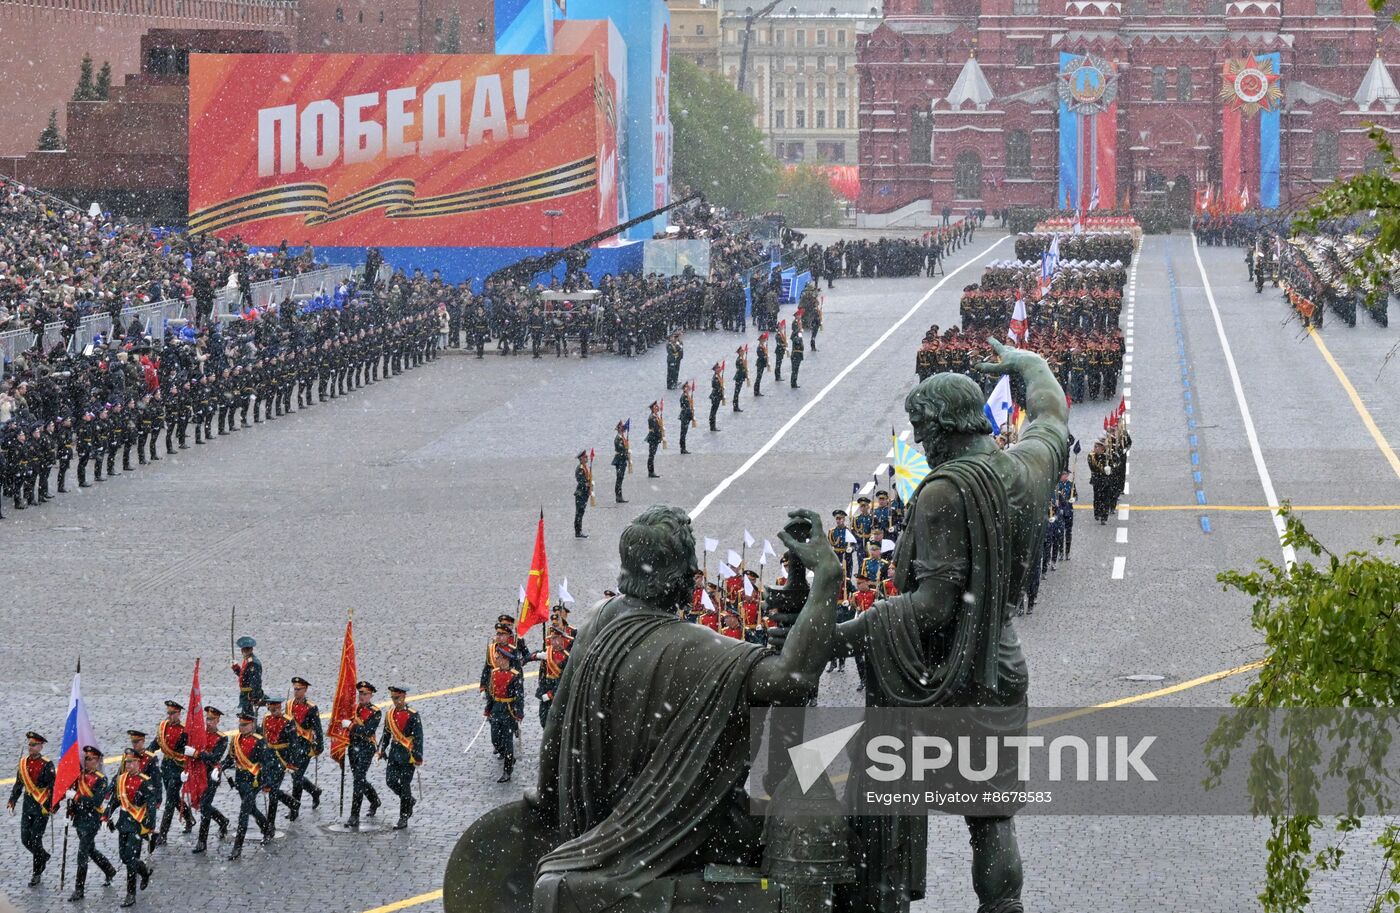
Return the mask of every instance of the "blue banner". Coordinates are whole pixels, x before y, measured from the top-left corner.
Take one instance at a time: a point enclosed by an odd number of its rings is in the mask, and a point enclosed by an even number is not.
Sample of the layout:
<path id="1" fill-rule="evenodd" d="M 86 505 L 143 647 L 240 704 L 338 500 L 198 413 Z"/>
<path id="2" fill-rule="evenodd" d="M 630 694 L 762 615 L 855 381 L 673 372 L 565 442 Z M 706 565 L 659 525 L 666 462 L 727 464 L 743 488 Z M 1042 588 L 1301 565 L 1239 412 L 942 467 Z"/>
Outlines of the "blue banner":
<path id="1" fill-rule="evenodd" d="M 1280 188 L 1280 106 L 1271 111 L 1260 111 L 1260 175 L 1259 206 L 1268 209 L 1277 208 L 1279 204 Z M 1274 73 L 1281 73 L 1281 53 L 1274 53 L 1255 55 L 1261 63 L 1267 60 L 1272 61 Z"/>
<path id="2" fill-rule="evenodd" d="M 796 268 L 789 268 L 781 271 L 780 276 L 781 285 L 780 298 L 780 303 L 792 303 L 795 299 L 793 294 L 793 290 L 796 279 Z"/>
<path id="3" fill-rule="evenodd" d="M 1080 132 L 1079 115 L 1071 111 L 1065 100 L 1059 102 L 1059 182 L 1055 208 L 1064 208 L 1068 196 L 1070 208 L 1079 208 L 1079 144 Z M 1081 56 L 1061 51 L 1059 62 L 1059 72 L 1064 73 L 1070 63 Z"/>

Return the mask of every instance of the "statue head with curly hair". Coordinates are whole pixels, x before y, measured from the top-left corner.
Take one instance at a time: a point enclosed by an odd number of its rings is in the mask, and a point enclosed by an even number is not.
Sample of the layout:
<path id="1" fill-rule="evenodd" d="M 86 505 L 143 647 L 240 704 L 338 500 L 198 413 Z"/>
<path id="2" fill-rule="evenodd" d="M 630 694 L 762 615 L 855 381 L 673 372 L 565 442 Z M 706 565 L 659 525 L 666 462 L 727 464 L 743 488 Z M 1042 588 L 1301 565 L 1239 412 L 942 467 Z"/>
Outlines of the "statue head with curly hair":
<path id="1" fill-rule="evenodd" d="M 669 610 L 688 605 L 692 596 L 695 574 L 699 569 L 695 557 L 696 544 L 688 514 L 680 508 L 658 505 L 646 509 L 624 530 L 619 543 L 621 569 L 618 580 L 620 591 L 628 596 L 641 600 L 658 609 Z"/>
<path id="2" fill-rule="evenodd" d="M 962 451 L 975 440 L 985 439 L 994 432 L 984 410 L 985 400 L 981 388 L 964 374 L 940 373 L 925 379 L 908 394 L 904 405 L 914 431 L 914 437 L 924 451 L 930 466 L 934 467 Z"/>

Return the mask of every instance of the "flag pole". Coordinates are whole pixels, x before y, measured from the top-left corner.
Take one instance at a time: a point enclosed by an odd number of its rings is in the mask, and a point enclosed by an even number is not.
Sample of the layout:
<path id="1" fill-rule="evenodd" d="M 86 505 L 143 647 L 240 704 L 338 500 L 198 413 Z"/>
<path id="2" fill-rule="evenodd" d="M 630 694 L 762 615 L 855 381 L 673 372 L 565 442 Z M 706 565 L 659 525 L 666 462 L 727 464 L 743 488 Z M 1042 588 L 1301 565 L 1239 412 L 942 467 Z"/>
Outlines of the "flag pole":
<path id="1" fill-rule="evenodd" d="M 231 663 L 236 663 L 235 638 L 236 614 L 236 604 L 231 607 L 230 634 L 230 651 Z"/>
<path id="2" fill-rule="evenodd" d="M 62 890 L 66 883 L 66 869 L 69 835 L 70 823 L 65 823 L 60 875 L 60 889 Z"/>

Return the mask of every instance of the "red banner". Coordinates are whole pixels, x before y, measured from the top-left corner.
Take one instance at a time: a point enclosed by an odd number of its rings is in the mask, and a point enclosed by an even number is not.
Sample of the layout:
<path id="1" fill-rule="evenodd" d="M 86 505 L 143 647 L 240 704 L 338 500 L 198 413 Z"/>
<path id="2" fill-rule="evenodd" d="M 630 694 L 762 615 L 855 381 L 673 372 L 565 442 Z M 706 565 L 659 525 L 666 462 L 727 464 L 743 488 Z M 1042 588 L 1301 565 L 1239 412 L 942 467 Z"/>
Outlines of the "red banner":
<path id="1" fill-rule="evenodd" d="M 198 753 L 204 751 L 208 747 L 207 728 L 202 701 L 202 694 L 199 677 L 200 662 L 197 658 L 194 670 L 191 689 L 186 708 L 185 726 L 187 745 Z M 204 764 L 191 758 L 185 768 L 187 776 L 182 786 L 182 793 L 191 809 L 198 809 L 203 795 L 207 787 L 207 774 Z"/>
<path id="2" fill-rule="evenodd" d="M 309 242 L 325 246 L 537 246 L 570 244 L 613 224 L 599 209 L 599 144 L 609 100 L 593 54 L 541 56 L 436 55 L 193 55 L 190 66 L 189 151 L 190 231 L 241 237 L 253 245 Z"/>
<path id="3" fill-rule="evenodd" d="M 356 653 L 353 635 L 353 619 L 347 619 L 329 726 L 330 754 L 337 764 L 343 765 L 350 740 L 349 730 L 342 725 L 342 721 L 353 719 L 357 700 L 357 670 Z"/>

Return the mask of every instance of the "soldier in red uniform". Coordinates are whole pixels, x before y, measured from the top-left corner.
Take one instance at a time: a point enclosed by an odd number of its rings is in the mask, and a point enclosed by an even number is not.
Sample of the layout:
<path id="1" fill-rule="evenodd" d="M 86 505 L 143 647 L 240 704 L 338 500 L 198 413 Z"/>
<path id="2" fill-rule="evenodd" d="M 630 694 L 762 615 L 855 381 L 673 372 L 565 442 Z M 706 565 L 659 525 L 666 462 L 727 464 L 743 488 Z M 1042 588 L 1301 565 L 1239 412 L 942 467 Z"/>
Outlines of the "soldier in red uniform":
<path id="1" fill-rule="evenodd" d="M 234 844 L 229 860 L 240 858 L 250 816 L 258 824 L 263 835 L 263 844 L 270 842 L 272 833 L 267 819 L 257 805 L 257 798 L 260 788 L 260 775 L 268 754 L 263 738 L 255 730 L 256 716 L 250 711 L 242 711 L 238 714 L 240 731 L 229 740 L 229 752 L 221 764 L 222 771 L 233 771 L 233 785 L 241 797 Z"/>
<path id="2" fill-rule="evenodd" d="M 182 777 L 186 770 L 188 759 L 184 750 L 188 740 L 180 715 L 183 710 L 182 704 L 168 699 L 165 703 L 167 717 L 157 726 L 156 741 L 162 756 L 160 763 L 160 784 L 163 788 L 165 806 L 158 833 L 153 837 L 153 846 L 164 846 L 177 807 L 181 813 L 185 833 L 189 833 L 194 827 L 194 817 L 181 798 Z"/>
<path id="3" fill-rule="evenodd" d="M 423 763 L 423 732 L 421 720 L 417 712 L 406 704 L 406 688 L 392 685 L 389 690 L 393 705 L 385 716 L 385 728 L 379 744 L 378 757 L 386 760 L 386 786 L 401 799 L 399 818 L 393 829 L 405 829 L 414 809 L 415 801 L 412 795 L 412 780 L 417 767 Z"/>
<path id="4" fill-rule="evenodd" d="M 74 890 L 68 901 L 77 902 L 83 900 L 89 862 L 95 863 L 105 876 L 104 886 L 110 886 L 116 873 L 116 867 L 97 849 L 95 841 L 101 826 L 102 804 L 108 794 L 109 782 L 102 770 L 103 758 L 101 751 L 90 744 L 82 749 L 83 769 L 78 778 L 65 795 L 68 800 L 68 814 L 78 835 L 77 869 Z"/>
<path id="5" fill-rule="evenodd" d="M 485 698 L 484 716 L 490 721 L 492 741 L 496 754 L 503 759 L 503 771 L 497 783 L 510 782 L 515 761 L 514 740 L 519 730 L 519 723 L 523 717 L 523 675 L 520 669 L 509 661 L 505 646 L 509 632 L 497 630 L 497 641 L 490 655 L 490 662 L 482 677 L 481 690 Z"/>
<path id="6" fill-rule="evenodd" d="M 569 656 L 569 650 L 572 640 L 565 627 L 559 626 L 560 611 L 567 611 L 560 608 L 556 610 L 555 618 L 556 624 L 552 626 L 544 650 L 534 653 L 531 659 L 541 663 L 536 695 L 539 701 L 539 714 L 542 728 L 546 725 L 549 711 Z"/>
<path id="7" fill-rule="evenodd" d="M 135 904 L 138 878 L 141 890 L 145 890 L 153 872 L 141 858 L 144 841 L 153 832 L 159 804 L 160 789 L 158 781 L 141 772 L 147 753 L 133 747 L 124 754 L 124 769 L 112 785 L 103 818 L 111 829 L 118 831 L 120 860 L 127 870 L 127 893 L 120 907 L 130 907 Z"/>
<path id="8" fill-rule="evenodd" d="M 856 617 L 870 609 L 877 597 L 876 591 L 871 588 L 871 579 L 864 574 L 856 574 L 856 589 L 850 596 L 849 601 Z M 866 683 L 866 667 L 865 658 L 862 654 L 858 654 L 855 659 L 859 680 L 859 689 L 864 690 Z"/>
<path id="9" fill-rule="evenodd" d="M 223 712 L 211 706 L 204 709 L 206 730 L 205 747 L 191 761 L 204 766 L 207 778 L 205 789 L 199 803 L 200 823 L 196 846 L 191 850 L 192 854 L 201 854 L 207 852 L 207 841 L 211 820 L 219 822 L 219 836 L 221 840 L 226 836 L 229 823 L 227 817 L 214 806 L 214 799 L 218 789 L 223 763 L 230 739 L 220 733 L 218 728 Z"/>
<path id="10" fill-rule="evenodd" d="M 291 718 L 283 714 L 283 698 L 269 696 L 264 699 L 268 712 L 262 723 L 262 733 L 265 745 L 265 756 L 260 779 L 263 790 L 268 793 L 267 817 L 269 830 L 275 833 L 277 812 L 280 803 L 289 809 L 289 816 L 294 820 L 299 811 L 299 803 L 281 788 L 289 766 L 287 758 L 291 737 L 295 731 Z"/>
<path id="11" fill-rule="evenodd" d="M 21 816 L 21 840 L 23 847 L 33 855 L 33 871 L 29 886 L 37 886 L 51 855 L 43 846 L 43 837 L 48 825 L 51 794 L 55 779 L 54 763 L 42 754 L 46 739 L 35 731 L 26 732 L 28 751 L 18 764 L 17 777 L 6 806 L 12 813 L 22 794 L 24 798 Z"/>
<path id="12" fill-rule="evenodd" d="M 160 760 L 156 754 L 146 748 L 147 734 L 139 730 L 132 729 L 127 732 L 130 742 L 130 748 L 138 754 L 141 762 L 140 772 L 154 783 L 155 791 L 155 799 L 152 815 L 157 814 L 164 795 L 162 787 Z M 158 844 L 155 831 L 156 822 L 153 816 L 148 832 L 152 849 Z"/>
<path id="13" fill-rule="evenodd" d="M 356 683 L 357 702 L 351 719 L 342 719 L 339 724 L 343 730 L 348 730 L 349 744 L 347 752 L 353 777 L 351 813 L 346 823 L 347 828 L 357 829 L 360 823 L 359 814 L 363 802 L 367 799 L 370 805 L 366 817 L 374 817 L 381 803 L 376 791 L 368 780 L 368 773 L 374 758 L 379 725 L 383 714 L 371 701 L 377 689 L 367 681 L 362 680 Z"/>

